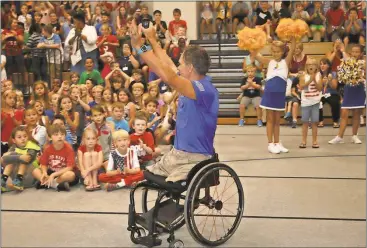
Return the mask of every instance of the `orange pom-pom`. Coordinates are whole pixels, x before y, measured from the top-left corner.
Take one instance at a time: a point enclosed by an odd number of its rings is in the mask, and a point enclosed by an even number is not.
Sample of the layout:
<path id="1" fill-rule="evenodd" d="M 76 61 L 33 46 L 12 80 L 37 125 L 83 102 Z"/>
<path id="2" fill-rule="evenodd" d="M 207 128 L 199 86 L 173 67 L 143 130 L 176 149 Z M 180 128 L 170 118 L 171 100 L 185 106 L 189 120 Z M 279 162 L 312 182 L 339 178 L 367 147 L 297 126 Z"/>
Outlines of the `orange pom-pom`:
<path id="1" fill-rule="evenodd" d="M 309 29 L 307 23 L 302 20 L 298 19 L 297 20 L 293 20 L 289 18 L 284 18 L 283 20 L 282 18 L 276 30 L 276 32 L 279 38 L 284 41 L 288 41 L 293 37 L 294 37 L 298 40 L 299 40 L 305 35 L 306 35 Z"/>
<path id="2" fill-rule="evenodd" d="M 302 37 L 308 33 L 309 28 L 306 22 L 300 19 L 298 19 L 294 21 L 293 28 L 293 32 L 296 39 L 298 40 L 302 39 Z"/>
<path id="3" fill-rule="evenodd" d="M 281 40 L 285 41 L 289 41 L 294 34 L 293 33 L 293 26 L 294 22 L 292 19 L 288 18 L 283 18 L 285 19 L 281 19 L 277 27 L 276 31 L 277 35 Z"/>
<path id="4" fill-rule="evenodd" d="M 239 40 L 237 44 L 240 49 L 251 51 L 259 50 L 263 48 L 265 46 L 266 42 L 266 36 L 265 32 L 260 29 L 257 28 L 253 29 L 246 27 L 237 33 L 238 40 Z"/>

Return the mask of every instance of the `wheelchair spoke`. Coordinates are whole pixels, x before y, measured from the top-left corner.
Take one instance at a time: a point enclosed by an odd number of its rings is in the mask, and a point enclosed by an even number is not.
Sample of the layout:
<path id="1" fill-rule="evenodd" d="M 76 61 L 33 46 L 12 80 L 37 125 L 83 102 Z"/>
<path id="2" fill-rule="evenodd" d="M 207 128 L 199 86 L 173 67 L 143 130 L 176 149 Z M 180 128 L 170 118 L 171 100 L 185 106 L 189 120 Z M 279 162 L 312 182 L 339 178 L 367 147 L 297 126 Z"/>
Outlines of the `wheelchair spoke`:
<path id="1" fill-rule="evenodd" d="M 209 214 L 210 209 L 208 209 L 208 211 L 207 216 L 206 216 L 204 225 L 202 231 L 203 234 L 204 230 L 204 229 L 206 225 L 206 222 L 209 216 L 208 214 Z M 199 224 L 199 226 L 200 226 L 200 225 Z"/>
<path id="2" fill-rule="evenodd" d="M 235 182 L 236 181 L 233 181 L 230 186 L 229 186 L 223 191 L 221 197 L 222 195 L 222 198 L 219 199 L 222 200 L 224 194 Z"/>
<path id="3" fill-rule="evenodd" d="M 236 192 L 228 198 L 226 200 L 222 201 L 224 203 L 230 199 L 235 195 L 239 193 L 237 192 Z"/>

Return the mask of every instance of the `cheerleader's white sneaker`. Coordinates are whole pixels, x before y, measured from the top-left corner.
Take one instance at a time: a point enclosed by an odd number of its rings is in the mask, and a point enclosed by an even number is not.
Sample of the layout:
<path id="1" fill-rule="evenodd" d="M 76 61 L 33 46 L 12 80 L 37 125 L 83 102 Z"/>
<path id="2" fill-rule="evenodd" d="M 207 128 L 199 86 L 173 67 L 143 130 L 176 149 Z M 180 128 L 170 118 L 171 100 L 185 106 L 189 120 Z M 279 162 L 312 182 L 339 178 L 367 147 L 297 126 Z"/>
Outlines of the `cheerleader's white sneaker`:
<path id="1" fill-rule="evenodd" d="M 353 135 L 352 138 L 352 143 L 357 144 L 362 144 L 362 142 L 358 137 L 357 135 Z"/>
<path id="2" fill-rule="evenodd" d="M 280 152 L 279 147 L 273 143 L 269 143 L 268 147 L 268 151 L 271 153 L 275 154 L 279 154 Z"/>
<path id="3" fill-rule="evenodd" d="M 328 143 L 331 144 L 339 144 L 344 143 L 344 142 L 343 138 L 342 138 L 338 136 L 336 136 L 336 137 L 329 141 Z"/>
<path id="4" fill-rule="evenodd" d="M 283 143 L 279 143 L 277 144 L 276 145 L 281 153 L 287 153 L 290 151 L 281 144 Z"/>

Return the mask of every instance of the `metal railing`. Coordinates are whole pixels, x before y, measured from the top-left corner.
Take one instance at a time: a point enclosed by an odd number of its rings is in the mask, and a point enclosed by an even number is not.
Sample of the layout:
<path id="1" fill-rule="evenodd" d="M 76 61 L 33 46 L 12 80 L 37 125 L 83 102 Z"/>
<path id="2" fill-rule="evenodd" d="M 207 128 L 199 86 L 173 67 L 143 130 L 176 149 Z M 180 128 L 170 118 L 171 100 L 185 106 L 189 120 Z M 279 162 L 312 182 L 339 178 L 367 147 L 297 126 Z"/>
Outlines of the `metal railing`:
<path id="1" fill-rule="evenodd" d="M 23 70 L 19 70 L 11 75 L 8 75 L 8 78 L 11 78 L 15 87 L 16 88 L 22 91 L 25 96 L 28 96 L 31 92 L 31 88 L 36 81 L 41 80 L 47 82 L 49 90 L 51 88 L 53 79 L 58 79 L 62 82 L 63 55 L 62 50 L 57 48 L 26 48 L 23 50 L 24 56 L 24 65 L 11 65 L 18 68 L 22 66 L 26 67 Z"/>

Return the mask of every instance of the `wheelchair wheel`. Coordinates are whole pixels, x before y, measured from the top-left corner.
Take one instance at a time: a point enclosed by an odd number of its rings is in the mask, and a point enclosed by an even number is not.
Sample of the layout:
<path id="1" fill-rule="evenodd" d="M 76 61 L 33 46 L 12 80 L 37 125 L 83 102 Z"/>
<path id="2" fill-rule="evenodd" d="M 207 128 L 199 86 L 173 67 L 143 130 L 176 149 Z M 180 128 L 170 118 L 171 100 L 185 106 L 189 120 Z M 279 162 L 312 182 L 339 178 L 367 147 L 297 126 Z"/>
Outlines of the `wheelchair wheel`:
<path id="1" fill-rule="evenodd" d="M 187 191 L 185 203 L 185 219 L 189 233 L 199 243 L 206 246 L 217 246 L 226 242 L 235 232 L 241 221 L 244 209 L 244 197 L 242 185 L 237 175 L 233 169 L 226 165 L 221 163 L 214 163 L 207 165 L 197 172 L 191 181 Z"/>
<path id="2" fill-rule="evenodd" d="M 158 197 L 159 192 L 156 190 L 151 189 L 147 188 L 143 188 L 142 193 L 142 212 L 145 213 L 152 209 L 155 205 L 156 200 Z M 183 226 L 184 224 L 185 226 L 185 222 L 184 213 L 177 218 L 171 224 L 173 231 L 177 230 Z M 183 205 L 183 203 L 176 199 L 175 202 L 181 205 Z M 163 197 L 162 202 L 169 199 L 168 197 Z"/>

